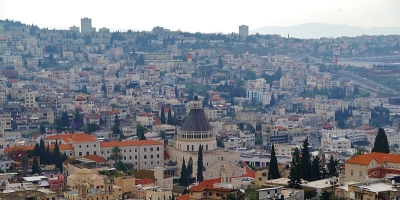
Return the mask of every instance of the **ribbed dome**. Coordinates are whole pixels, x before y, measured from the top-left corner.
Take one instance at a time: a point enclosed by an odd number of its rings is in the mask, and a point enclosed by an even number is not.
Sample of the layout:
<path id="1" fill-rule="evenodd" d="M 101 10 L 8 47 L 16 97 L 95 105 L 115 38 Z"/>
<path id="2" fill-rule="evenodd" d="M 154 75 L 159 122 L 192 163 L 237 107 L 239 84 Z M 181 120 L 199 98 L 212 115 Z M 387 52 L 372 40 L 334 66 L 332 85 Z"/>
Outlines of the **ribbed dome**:
<path id="1" fill-rule="evenodd" d="M 207 120 L 207 119 L 203 109 L 191 109 L 184 122 L 181 127 L 181 131 L 208 131 L 213 129 Z"/>

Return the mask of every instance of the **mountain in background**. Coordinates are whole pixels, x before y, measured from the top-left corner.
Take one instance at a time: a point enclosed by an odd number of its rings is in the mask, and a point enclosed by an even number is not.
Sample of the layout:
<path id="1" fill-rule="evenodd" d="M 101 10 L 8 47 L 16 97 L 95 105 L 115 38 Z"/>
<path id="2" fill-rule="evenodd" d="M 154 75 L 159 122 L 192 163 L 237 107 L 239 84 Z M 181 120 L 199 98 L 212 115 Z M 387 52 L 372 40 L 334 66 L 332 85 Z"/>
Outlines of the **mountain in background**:
<path id="1" fill-rule="evenodd" d="M 352 37 L 364 35 L 400 35 L 400 27 L 376 27 L 366 28 L 356 27 L 344 25 L 337 25 L 317 23 L 307 23 L 298 25 L 286 27 L 268 26 L 262 27 L 252 30 L 250 30 L 250 34 L 257 34 L 255 33 L 264 34 L 276 34 L 281 35 L 285 37 L 289 36 L 295 38 L 300 38 L 304 39 L 309 38 L 331 37 L 335 38 L 345 36 Z"/>

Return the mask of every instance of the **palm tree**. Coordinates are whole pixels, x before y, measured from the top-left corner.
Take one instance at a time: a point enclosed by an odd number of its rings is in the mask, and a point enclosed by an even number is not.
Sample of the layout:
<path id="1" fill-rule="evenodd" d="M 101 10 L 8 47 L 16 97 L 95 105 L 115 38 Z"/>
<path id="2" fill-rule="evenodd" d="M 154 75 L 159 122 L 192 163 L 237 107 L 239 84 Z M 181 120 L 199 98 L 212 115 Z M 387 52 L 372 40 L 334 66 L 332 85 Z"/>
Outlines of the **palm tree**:
<path id="1" fill-rule="evenodd" d="M 115 160 L 115 162 L 114 166 L 116 167 L 117 162 L 121 160 L 122 160 L 123 156 L 121 152 L 122 151 L 118 146 L 114 146 L 116 147 L 113 147 L 111 156 L 109 157 L 113 160 Z"/>

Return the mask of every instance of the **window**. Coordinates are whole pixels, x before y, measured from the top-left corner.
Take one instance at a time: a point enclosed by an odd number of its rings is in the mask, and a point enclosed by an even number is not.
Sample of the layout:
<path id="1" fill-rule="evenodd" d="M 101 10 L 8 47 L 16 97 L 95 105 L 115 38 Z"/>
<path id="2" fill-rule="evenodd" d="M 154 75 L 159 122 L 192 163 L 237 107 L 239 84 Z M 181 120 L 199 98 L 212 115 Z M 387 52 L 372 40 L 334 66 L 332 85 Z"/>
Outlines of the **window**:
<path id="1" fill-rule="evenodd" d="M 87 148 L 89 148 L 89 145 L 87 145 Z"/>
<path id="2" fill-rule="evenodd" d="M 150 158 L 153 159 L 153 155 L 151 155 Z"/>
<path id="3" fill-rule="evenodd" d="M 89 155 L 89 152 L 86 152 L 86 155 Z"/>
<path id="4" fill-rule="evenodd" d="M 144 152 L 146 152 L 146 148 L 144 148 Z"/>
<path id="5" fill-rule="evenodd" d="M 157 151 L 159 151 L 159 147 L 157 147 Z"/>
<path id="6" fill-rule="evenodd" d="M 144 159 L 147 159 L 147 155 L 144 155 Z"/>
<path id="7" fill-rule="evenodd" d="M 137 155 L 135 155 L 135 159 L 137 159 Z"/>
<path id="8" fill-rule="evenodd" d="M 209 196 L 212 196 L 212 192 L 209 192 Z"/>
<path id="9" fill-rule="evenodd" d="M 159 158 L 159 154 L 157 154 L 157 158 Z"/>
<path id="10" fill-rule="evenodd" d="M 153 148 L 150 148 L 150 151 L 153 151 Z"/>
<path id="11" fill-rule="evenodd" d="M 353 170 L 351 170 L 351 176 L 353 176 Z"/>
<path id="12" fill-rule="evenodd" d="M 97 155 L 96 152 L 97 151 L 94 151 L 94 155 Z"/>
<path id="13" fill-rule="evenodd" d="M 82 156 L 82 152 L 79 152 L 79 156 Z"/>
<path id="14" fill-rule="evenodd" d="M 81 148 L 81 145 L 79 145 L 79 148 Z"/>
<path id="15" fill-rule="evenodd" d="M 263 178 L 259 177 L 259 181 L 262 181 L 262 179 Z"/>
<path id="16" fill-rule="evenodd" d="M 96 144 L 94 144 L 94 147 L 96 147 Z"/>
<path id="17" fill-rule="evenodd" d="M 359 171 L 359 177 L 362 177 L 362 171 Z"/>

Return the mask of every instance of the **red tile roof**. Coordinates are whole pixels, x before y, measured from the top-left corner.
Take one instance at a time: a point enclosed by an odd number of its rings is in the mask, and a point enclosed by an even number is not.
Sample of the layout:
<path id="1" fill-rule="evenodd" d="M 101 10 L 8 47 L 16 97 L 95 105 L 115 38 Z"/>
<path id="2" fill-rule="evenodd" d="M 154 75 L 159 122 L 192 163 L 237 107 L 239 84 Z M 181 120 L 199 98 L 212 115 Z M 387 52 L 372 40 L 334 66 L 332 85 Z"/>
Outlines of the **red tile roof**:
<path id="1" fill-rule="evenodd" d="M 70 140 L 76 142 L 94 142 L 99 141 L 93 135 L 85 134 L 57 134 L 59 135 L 54 135 L 46 137 L 45 140 L 63 140 L 63 142 L 68 143 L 70 143 Z"/>
<path id="2" fill-rule="evenodd" d="M 10 152 L 19 150 L 24 151 L 33 150 L 34 148 L 34 146 L 15 146 L 17 147 L 13 147 L 7 148 L 5 150 L 6 152 Z M 62 150 L 73 150 L 73 148 L 71 144 L 61 144 L 60 146 L 59 144 L 59 149 Z M 53 150 L 55 147 L 55 145 L 50 145 L 49 148 L 51 150 Z M 46 147 L 47 149 L 47 146 Z"/>
<path id="3" fill-rule="evenodd" d="M 151 179 L 146 177 L 146 178 L 138 180 L 136 180 L 135 184 L 148 184 L 155 183 L 155 180 Z"/>
<path id="4" fill-rule="evenodd" d="M 365 165 L 369 165 L 369 164 L 373 158 L 374 159 L 379 163 L 391 162 L 394 163 L 400 163 L 400 155 L 396 154 L 392 154 L 380 153 L 373 152 L 373 153 L 364 154 L 356 156 L 346 161 L 346 163 L 355 164 Z"/>
<path id="5" fill-rule="evenodd" d="M 189 194 L 185 194 L 185 195 L 180 196 L 176 199 L 179 200 L 189 200 L 190 199 L 190 195 Z"/>
<path id="6" fill-rule="evenodd" d="M 201 192 L 202 191 L 206 188 L 213 188 L 213 185 L 216 183 L 221 183 L 221 179 L 219 178 L 215 178 L 217 179 L 213 179 L 205 180 L 197 185 L 190 188 L 189 191 L 197 192 Z"/>
<path id="7" fill-rule="evenodd" d="M 131 140 L 129 141 L 114 141 L 104 142 L 100 142 L 100 147 L 103 148 L 119 146 L 121 147 L 124 146 L 140 146 L 157 145 L 163 145 L 162 143 L 157 141 L 151 140 Z"/>
<path id="8" fill-rule="evenodd" d="M 84 156 L 84 158 L 94 161 L 98 163 L 104 162 L 108 162 L 107 159 L 104 158 L 97 155 L 88 155 Z"/>

